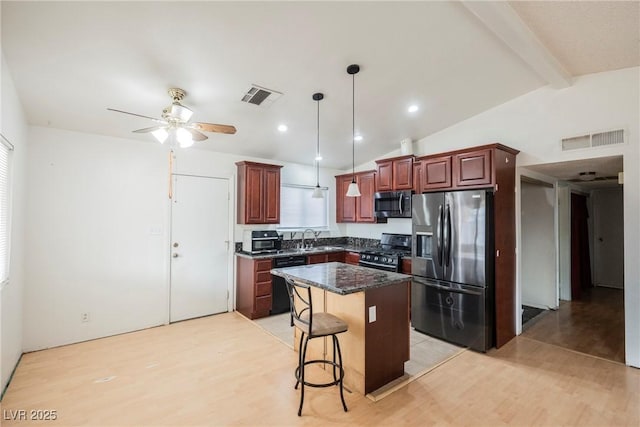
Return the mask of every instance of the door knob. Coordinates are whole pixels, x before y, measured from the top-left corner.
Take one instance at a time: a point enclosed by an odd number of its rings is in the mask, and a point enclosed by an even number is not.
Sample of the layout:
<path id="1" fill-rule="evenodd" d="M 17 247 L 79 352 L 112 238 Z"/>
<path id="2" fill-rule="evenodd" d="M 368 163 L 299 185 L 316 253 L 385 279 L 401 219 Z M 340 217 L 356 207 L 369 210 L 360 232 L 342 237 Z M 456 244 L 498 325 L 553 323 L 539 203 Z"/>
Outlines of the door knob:
<path id="1" fill-rule="evenodd" d="M 180 256 L 176 253 L 174 253 L 173 256 L 173 258 L 176 258 Z"/>
<path id="2" fill-rule="evenodd" d="M 179 245 L 176 241 L 174 244 L 173 242 L 173 247 L 178 247 Z"/>

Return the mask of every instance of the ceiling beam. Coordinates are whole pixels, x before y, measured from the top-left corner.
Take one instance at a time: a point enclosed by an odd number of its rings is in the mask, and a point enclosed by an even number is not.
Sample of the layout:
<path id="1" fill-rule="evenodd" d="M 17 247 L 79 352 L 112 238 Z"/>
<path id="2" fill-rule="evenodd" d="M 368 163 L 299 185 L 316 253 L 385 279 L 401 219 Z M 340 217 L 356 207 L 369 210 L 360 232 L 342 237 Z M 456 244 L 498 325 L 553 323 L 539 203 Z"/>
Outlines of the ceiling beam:
<path id="1" fill-rule="evenodd" d="M 558 61 L 547 49 L 506 1 L 495 2 L 483 1 L 464 0 L 460 2 L 472 13 L 491 31 L 528 64 L 538 75 L 555 88 L 565 88 L 571 86 L 572 82 L 571 77 Z"/>

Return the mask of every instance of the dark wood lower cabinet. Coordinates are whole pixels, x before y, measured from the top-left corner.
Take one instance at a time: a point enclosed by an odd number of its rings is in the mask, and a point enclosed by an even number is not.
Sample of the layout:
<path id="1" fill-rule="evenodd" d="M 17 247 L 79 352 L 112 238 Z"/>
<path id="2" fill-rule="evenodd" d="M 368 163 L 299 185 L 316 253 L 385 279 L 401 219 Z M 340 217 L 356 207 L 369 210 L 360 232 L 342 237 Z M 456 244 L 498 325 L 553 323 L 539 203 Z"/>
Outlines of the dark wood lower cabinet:
<path id="1" fill-rule="evenodd" d="M 254 319 L 269 316 L 272 303 L 272 277 L 270 273 L 272 262 L 272 258 L 264 259 L 254 259 L 236 256 L 237 271 L 236 290 L 236 309 L 245 316 L 250 319 Z"/>

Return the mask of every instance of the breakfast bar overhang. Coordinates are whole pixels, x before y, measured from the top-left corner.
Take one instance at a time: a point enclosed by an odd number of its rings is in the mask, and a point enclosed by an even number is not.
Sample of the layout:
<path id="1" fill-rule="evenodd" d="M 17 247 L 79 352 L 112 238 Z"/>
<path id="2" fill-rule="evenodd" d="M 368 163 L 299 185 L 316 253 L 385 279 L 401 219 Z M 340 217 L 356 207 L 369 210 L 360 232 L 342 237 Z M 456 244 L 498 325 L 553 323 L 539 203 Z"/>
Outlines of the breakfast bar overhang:
<path id="1" fill-rule="evenodd" d="M 404 363 L 409 360 L 409 333 L 410 329 L 409 304 L 411 276 L 336 262 L 272 269 L 271 273 L 289 280 L 312 286 L 313 312 L 326 312 L 336 315 L 348 323 L 350 329 L 340 336 L 345 374 L 344 382 L 347 389 L 358 393 L 367 394 L 402 376 L 404 372 Z M 323 359 L 332 351 L 331 343 L 319 340 L 309 344 L 308 352 Z M 297 352 L 299 337 L 297 329 L 293 344 Z"/>

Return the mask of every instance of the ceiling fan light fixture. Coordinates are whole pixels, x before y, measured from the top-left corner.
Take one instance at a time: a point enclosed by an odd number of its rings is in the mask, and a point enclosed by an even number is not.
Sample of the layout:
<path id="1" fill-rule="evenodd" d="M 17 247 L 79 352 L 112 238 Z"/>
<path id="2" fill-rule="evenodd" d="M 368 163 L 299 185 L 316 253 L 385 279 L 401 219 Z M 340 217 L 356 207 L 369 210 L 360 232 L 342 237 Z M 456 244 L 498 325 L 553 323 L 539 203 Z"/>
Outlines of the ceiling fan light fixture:
<path id="1" fill-rule="evenodd" d="M 169 135 L 169 134 L 165 128 L 160 128 L 150 133 L 156 138 L 156 140 L 162 144 L 166 141 Z"/>
<path id="2" fill-rule="evenodd" d="M 582 181 L 591 181 L 595 180 L 596 176 L 596 172 L 590 171 L 586 172 L 580 172 L 578 178 Z"/>
<path id="3" fill-rule="evenodd" d="M 178 103 L 174 103 L 169 107 L 168 111 L 168 115 L 172 118 L 176 119 L 181 122 L 185 122 L 189 121 L 193 114 L 192 110 Z"/>
<path id="4" fill-rule="evenodd" d="M 187 130 L 183 128 L 177 128 L 176 131 L 176 138 L 178 143 L 181 148 L 186 148 L 192 146 L 194 142 L 191 133 Z"/>

